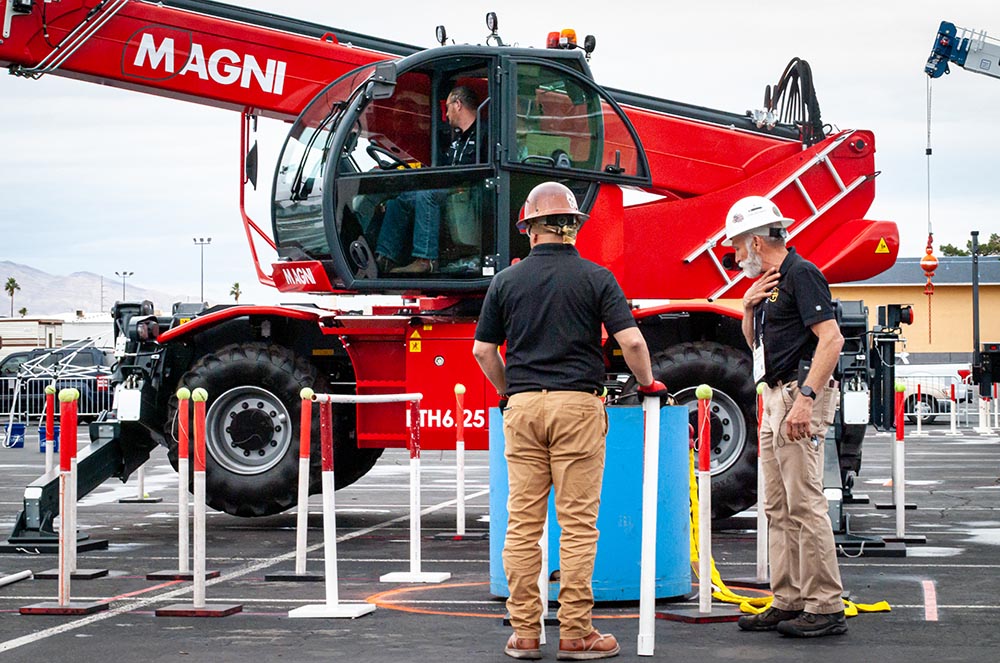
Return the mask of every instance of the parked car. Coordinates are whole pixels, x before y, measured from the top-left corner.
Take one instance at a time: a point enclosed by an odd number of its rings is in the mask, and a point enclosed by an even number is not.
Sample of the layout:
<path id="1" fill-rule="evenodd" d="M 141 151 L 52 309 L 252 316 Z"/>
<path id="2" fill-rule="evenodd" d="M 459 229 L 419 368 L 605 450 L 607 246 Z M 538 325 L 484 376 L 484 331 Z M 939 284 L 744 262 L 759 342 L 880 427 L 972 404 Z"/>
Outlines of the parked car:
<path id="1" fill-rule="evenodd" d="M 966 381 L 972 369 L 969 364 L 900 364 L 895 367 L 897 381 L 903 382 L 906 388 L 904 392 L 904 406 L 908 423 L 915 424 L 919 417 L 922 424 L 934 423 L 938 415 L 947 416 L 950 411 L 951 390 L 954 384 L 956 404 L 967 401 L 973 393 Z"/>
<path id="2" fill-rule="evenodd" d="M 113 351 L 91 346 L 79 347 L 70 346 L 58 348 L 43 348 L 11 354 L 0 363 L 0 413 L 8 413 L 13 409 L 18 416 L 40 417 L 45 407 L 44 388 L 53 383 L 57 389 L 76 387 L 81 393 L 78 409 L 82 420 L 95 419 L 102 411 L 110 408 L 112 395 L 109 380 L 114 359 Z M 13 398 L 16 390 L 18 394 L 16 404 Z"/>

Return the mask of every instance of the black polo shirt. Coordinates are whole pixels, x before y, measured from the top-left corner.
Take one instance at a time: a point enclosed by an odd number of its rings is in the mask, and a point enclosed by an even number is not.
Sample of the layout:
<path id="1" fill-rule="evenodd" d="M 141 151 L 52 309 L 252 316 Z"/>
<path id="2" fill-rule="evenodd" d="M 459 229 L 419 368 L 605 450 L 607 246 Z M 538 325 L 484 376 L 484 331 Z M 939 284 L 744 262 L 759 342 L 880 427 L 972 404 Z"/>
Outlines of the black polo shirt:
<path id="1" fill-rule="evenodd" d="M 499 345 L 507 341 L 505 374 L 508 394 L 542 390 L 601 391 L 606 374 L 602 353 L 602 323 L 610 334 L 635 326 L 636 322 L 620 287 L 610 271 L 581 257 L 574 246 L 548 243 L 535 246 L 527 258 L 495 275 L 486 295 L 475 335 L 476 340 Z"/>
<path id="2" fill-rule="evenodd" d="M 818 339 L 809 328 L 814 324 L 836 318 L 828 283 L 817 267 L 797 254 L 794 248 L 790 248 L 779 269 L 780 278 L 774 291 L 754 309 L 755 324 L 754 328 L 755 344 L 763 336 L 766 372 L 765 381 L 773 388 L 778 381 L 791 381 L 796 379 L 800 360 L 813 358 Z"/>

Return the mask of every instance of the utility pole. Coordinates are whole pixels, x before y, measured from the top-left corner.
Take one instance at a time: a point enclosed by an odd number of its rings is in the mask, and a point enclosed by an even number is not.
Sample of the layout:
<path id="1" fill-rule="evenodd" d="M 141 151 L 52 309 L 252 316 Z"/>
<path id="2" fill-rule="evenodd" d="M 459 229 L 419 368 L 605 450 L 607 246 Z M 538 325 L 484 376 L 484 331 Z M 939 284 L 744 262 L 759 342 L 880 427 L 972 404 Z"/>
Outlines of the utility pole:
<path id="1" fill-rule="evenodd" d="M 984 388 L 989 390 L 990 386 L 985 384 L 981 375 L 980 336 L 979 291 L 979 244 L 978 239 L 979 231 L 971 231 L 972 276 L 973 314 L 973 370 L 980 387 L 980 392 L 985 396 Z"/>
<path id="2" fill-rule="evenodd" d="M 122 301 L 124 302 L 126 298 L 125 282 L 127 278 L 132 276 L 135 273 L 131 271 L 123 271 L 119 272 L 117 271 L 114 273 L 122 279 Z"/>
<path id="3" fill-rule="evenodd" d="M 204 304 L 205 300 L 204 295 L 204 247 L 211 243 L 211 237 L 205 238 L 193 238 L 194 244 L 200 247 L 201 253 L 201 272 L 200 301 Z"/>

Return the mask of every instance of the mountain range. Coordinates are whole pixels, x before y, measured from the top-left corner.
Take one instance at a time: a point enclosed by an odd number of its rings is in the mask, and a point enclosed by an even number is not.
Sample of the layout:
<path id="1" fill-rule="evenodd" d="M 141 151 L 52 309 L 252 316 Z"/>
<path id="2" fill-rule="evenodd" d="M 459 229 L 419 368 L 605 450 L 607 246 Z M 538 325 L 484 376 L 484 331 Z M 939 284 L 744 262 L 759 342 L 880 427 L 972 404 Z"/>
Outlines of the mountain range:
<path id="1" fill-rule="evenodd" d="M 72 316 L 87 317 L 108 313 L 115 302 L 122 298 L 122 280 L 118 277 L 101 275 L 89 272 L 75 272 L 68 275 L 55 275 L 24 265 L 8 261 L 0 261 L 0 284 L 5 284 L 12 276 L 21 288 L 15 291 L 13 305 L 14 317 L 20 317 L 19 311 L 22 307 L 27 309 L 25 317 L 53 316 L 58 317 Z M 126 297 L 128 301 L 151 300 L 158 311 L 169 311 L 173 302 L 188 301 L 190 297 L 133 286 L 126 281 Z M 4 291 L 0 291 L 0 317 L 8 317 L 11 312 L 10 296 Z"/>

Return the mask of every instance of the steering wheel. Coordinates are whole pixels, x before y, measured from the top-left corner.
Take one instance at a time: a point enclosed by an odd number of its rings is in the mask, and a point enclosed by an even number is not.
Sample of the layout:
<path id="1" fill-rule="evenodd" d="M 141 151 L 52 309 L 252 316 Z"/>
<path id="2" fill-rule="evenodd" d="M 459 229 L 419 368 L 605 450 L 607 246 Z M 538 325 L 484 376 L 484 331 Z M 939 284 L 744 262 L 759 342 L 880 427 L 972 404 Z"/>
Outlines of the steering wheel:
<path id="1" fill-rule="evenodd" d="M 405 168 L 408 165 L 396 155 L 389 150 L 380 146 L 373 144 L 369 144 L 366 148 L 367 153 L 378 165 L 380 169 L 387 170 L 393 170 L 401 167 Z"/>

